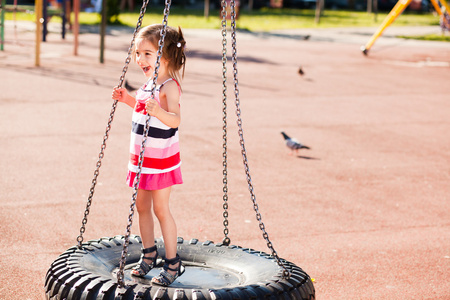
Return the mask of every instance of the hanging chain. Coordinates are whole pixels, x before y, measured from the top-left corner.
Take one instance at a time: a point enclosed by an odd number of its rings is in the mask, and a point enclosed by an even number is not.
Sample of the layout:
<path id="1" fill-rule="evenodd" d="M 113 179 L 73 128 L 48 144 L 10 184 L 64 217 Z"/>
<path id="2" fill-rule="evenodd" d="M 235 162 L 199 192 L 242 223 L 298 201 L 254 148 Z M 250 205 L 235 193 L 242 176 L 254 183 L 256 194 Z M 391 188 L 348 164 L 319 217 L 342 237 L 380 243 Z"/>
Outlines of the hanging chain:
<path id="1" fill-rule="evenodd" d="M 223 87 L 222 91 L 223 109 L 223 205 L 224 213 L 223 211 L 224 238 L 222 243 L 227 246 L 232 242 L 228 236 L 229 232 L 228 226 L 229 224 L 228 217 L 228 187 L 227 154 L 227 83 L 226 85 L 227 77 L 227 42 L 226 15 L 227 17 L 226 6 L 227 8 L 226 0 L 222 0 L 222 9 L 221 13 L 222 17 L 222 66 L 222 71 Z"/>
<path id="2" fill-rule="evenodd" d="M 263 234 L 262 234 L 267 243 L 267 247 L 271 250 L 272 255 L 276 260 L 279 266 L 283 268 L 283 277 L 287 279 L 291 276 L 286 267 L 281 260 L 273 246 L 266 231 L 259 208 L 257 203 L 251 178 L 245 146 L 243 132 L 241 113 L 240 104 L 238 82 L 237 56 L 236 27 L 236 9 L 235 11 L 236 0 L 231 0 L 231 26 L 232 48 L 233 78 L 234 76 L 234 90 L 236 109 L 238 132 L 240 140 L 241 150 L 248 186 L 250 192 L 254 210 L 256 214 L 256 218 L 259 223 L 259 226 Z"/>
<path id="3" fill-rule="evenodd" d="M 87 218 L 90 212 L 90 209 L 97 182 L 97 180 L 104 155 L 104 151 L 106 147 L 106 142 L 108 138 L 114 116 L 117 106 L 118 100 L 114 100 L 107 125 L 105 133 L 103 139 L 94 174 L 84 214 L 82 221 L 82 225 L 80 229 L 80 235 L 77 237 L 78 247 L 80 250 L 82 248 L 83 236 L 86 230 L 85 226 L 87 223 Z M 121 75 L 119 79 L 118 87 L 122 87 L 124 79 L 128 69 L 136 36 L 142 24 L 142 22 L 149 0 L 145 0 L 141 9 L 140 14 L 132 39 Z"/>
<path id="4" fill-rule="evenodd" d="M 124 267 L 125 267 L 129 243 L 129 238 L 131 234 L 131 229 L 133 221 L 134 211 L 139 186 L 146 143 L 151 119 L 150 115 L 147 115 L 141 149 L 139 157 L 138 170 L 134 182 L 132 199 L 130 207 L 130 212 L 128 218 L 128 222 L 124 239 L 123 249 L 119 265 L 119 269 L 117 273 L 117 278 L 119 287 L 125 287 L 124 278 Z M 151 97 L 155 99 L 155 93 L 162 54 L 165 39 L 169 13 L 170 11 L 171 0 L 166 0 L 165 5 L 163 23 L 162 21 L 163 26 L 160 33 L 160 37 L 155 65 L 155 69 L 153 75 L 153 80 L 151 88 Z"/>

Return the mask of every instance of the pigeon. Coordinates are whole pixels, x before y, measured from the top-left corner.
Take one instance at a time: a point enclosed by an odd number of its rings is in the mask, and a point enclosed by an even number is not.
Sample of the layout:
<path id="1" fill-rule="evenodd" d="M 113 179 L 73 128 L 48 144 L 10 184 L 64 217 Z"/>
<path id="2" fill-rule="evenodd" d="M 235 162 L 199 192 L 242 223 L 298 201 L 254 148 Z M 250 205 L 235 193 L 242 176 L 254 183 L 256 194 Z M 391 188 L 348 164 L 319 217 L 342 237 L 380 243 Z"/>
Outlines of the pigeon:
<path id="1" fill-rule="evenodd" d="M 286 141 L 286 145 L 290 150 L 291 148 L 291 154 L 295 151 L 297 154 L 299 149 L 309 149 L 311 148 L 307 146 L 300 143 L 294 138 L 289 137 L 286 133 L 282 132 L 281 133 Z"/>
<path id="2" fill-rule="evenodd" d="M 302 77 L 304 75 L 304 71 L 302 67 L 303 66 L 300 66 L 298 72 Z"/>

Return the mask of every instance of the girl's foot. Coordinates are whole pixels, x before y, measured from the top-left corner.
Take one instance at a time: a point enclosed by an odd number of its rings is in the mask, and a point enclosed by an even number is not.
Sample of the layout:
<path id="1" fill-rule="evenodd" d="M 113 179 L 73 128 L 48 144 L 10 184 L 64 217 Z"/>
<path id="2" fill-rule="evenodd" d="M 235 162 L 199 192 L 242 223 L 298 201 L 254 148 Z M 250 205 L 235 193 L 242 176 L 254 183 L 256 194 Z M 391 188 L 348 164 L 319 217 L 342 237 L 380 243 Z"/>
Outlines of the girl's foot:
<path id="1" fill-rule="evenodd" d="M 142 249 L 142 252 L 141 257 L 137 265 L 132 269 L 131 274 L 131 275 L 139 277 L 143 277 L 152 269 L 156 266 L 156 261 L 158 256 L 156 244 L 153 247 Z M 145 256 L 147 255 L 145 254 L 152 254 L 150 253 L 154 253 L 154 255 Z"/>
<path id="2" fill-rule="evenodd" d="M 176 279 L 184 273 L 185 269 L 178 254 L 177 254 L 175 258 L 170 259 L 166 259 L 163 269 L 159 275 L 155 277 L 153 277 L 151 282 L 155 284 L 164 286 L 168 286 L 173 283 Z"/>

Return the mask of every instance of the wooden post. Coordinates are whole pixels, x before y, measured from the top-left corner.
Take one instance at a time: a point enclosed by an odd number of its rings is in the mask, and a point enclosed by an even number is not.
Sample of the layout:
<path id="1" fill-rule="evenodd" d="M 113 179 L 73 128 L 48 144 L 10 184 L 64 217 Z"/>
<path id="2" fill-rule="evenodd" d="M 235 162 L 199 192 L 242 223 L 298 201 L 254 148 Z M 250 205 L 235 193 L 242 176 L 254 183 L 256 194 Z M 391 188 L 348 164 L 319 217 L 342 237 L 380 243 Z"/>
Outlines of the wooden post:
<path id="1" fill-rule="evenodd" d="M 36 0 L 35 4 L 36 24 L 36 36 L 35 57 L 35 66 L 38 67 L 40 66 L 40 52 L 41 32 L 42 12 L 43 8 L 43 4 L 42 0 Z"/>
<path id="2" fill-rule="evenodd" d="M 204 14 L 205 18 L 208 18 L 209 16 L 209 10 L 210 2 L 209 0 L 205 0 L 204 3 Z"/>
<path id="3" fill-rule="evenodd" d="M 374 22 L 377 22 L 378 18 L 378 0 L 373 0 L 373 4 L 374 18 Z"/>
<path id="4" fill-rule="evenodd" d="M 372 13 L 373 9 L 373 0 L 367 0 L 367 12 L 368 14 Z"/>
<path id="5" fill-rule="evenodd" d="M 74 20 L 73 28 L 74 40 L 74 55 L 77 56 L 78 54 L 78 45 L 79 25 L 79 18 L 80 0 L 74 0 L 73 4 Z"/>
<path id="6" fill-rule="evenodd" d="M 107 17 L 107 6 L 106 4 L 107 0 L 100 0 L 102 1 L 101 21 L 100 32 L 100 63 L 104 63 L 104 58 L 105 40 L 106 29 Z"/>
<path id="7" fill-rule="evenodd" d="M 322 15 L 323 10 L 324 6 L 324 0 L 316 0 L 315 20 L 315 23 L 318 24 L 320 23 L 320 18 Z"/>

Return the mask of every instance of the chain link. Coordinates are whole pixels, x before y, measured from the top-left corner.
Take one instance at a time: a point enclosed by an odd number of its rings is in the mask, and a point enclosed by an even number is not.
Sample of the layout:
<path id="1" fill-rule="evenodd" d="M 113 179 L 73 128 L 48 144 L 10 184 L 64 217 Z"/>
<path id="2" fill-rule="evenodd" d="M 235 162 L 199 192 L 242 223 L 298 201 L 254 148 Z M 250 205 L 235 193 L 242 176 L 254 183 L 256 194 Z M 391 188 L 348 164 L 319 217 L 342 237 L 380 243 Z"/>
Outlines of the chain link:
<path id="1" fill-rule="evenodd" d="M 234 90 L 236 109 L 238 132 L 240 140 L 241 152 L 243 159 L 244 167 L 246 175 L 248 186 L 253 204 L 253 207 L 256 214 L 256 218 L 259 223 L 263 238 L 266 240 L 267 246 L 271 251 L 272 255 L 276 260 L 279 266 L 283 268 L 283 277 L 287 279 L 290 277 L 290 274 L 275 250 L 267 232 L 266 232 L 264 223 L 262 222 L 262 218 L 256 199 L 250 173 L 244 139 L 241 114 L 239 94 L 238 81 L 237 56 L 236 26 L 236 8 L 235 10 L 236 0 L 231 0 L 231 27 L 232 49 L 233 78 L 234 82 Z"/>
<path id="2" fill-rule="evenodd" d="M 80 233 L 77 238 L 78 248 L 81 249 L 83 241 L 84 240 L 83 235 L 86 230 L 87 218 L 90 212 L 90 207 L 91 207 L 97 181 L 100 172 L 100 168 L 102 164 L 102 160 L 104 156 L 104 152 L 111 128 L 111 126 L 117 106 L 118 101 L 114 100 L 105 132 L 102 143 L 100 153 L 99 153 L 95 171 L 94 172 L 94 176 L 92 180 L 90 191 L 87 202 L 84 214 L 82 221 L 82 225 L 80 229 Z M 149 0 L 143 1 L 143 3 L 135 30 L 134 31 L 132 39 L 121 75 L 119 79 L 118 87 L 122 87 L 126 73 L 127 73 L 129 64 L 131 60 L 132 53 L 135 40 L 137 34 L 142 24 L 142 22 Z"/>
<path id="3" fill-rule="evenodd" d="M 229 232 L 228 226 L 229 224 L 228 217 L 228 181 L 227 158 L 227 83 L 226 85 L 227 77 L 227 39 L 226 18 L 227 14 L 226 9 L 227 7 L 226 0 L 222 0 L 222 9 L 221 13 L 222 17 L 222 71 L 223 87 L 222 92 L 223 114 L 223 205 L 224 213 L 223 211 L 224 238 L 222 243 L 227 246 L 232 242 L 228 236 Z"/>
<path id="4" fill-rule="evenodd" d="M 128 219 L 128 223 L 126 228 L 126 232 L 124 239 L 123 249 L 119 265 L 119 269 L 117 273 L 117 278 L 119 287 L 125 287 L 124 278 L 124 267 L 125 267 L 129 243 L 129 238 L 131 234 L 131 229 L 133 221 L 134 211 L 138 190 L 141 174 L 144 155 L 147 138 L 150 125 L 150 115 L 147 115 L 141 149 L 139 156 L 138 172 L 136 174 L 133 188 L 133 192 Z M 165 0 L 164 16 L 162 24 L 163 26 L 160 33 L 160 38 L 158 46 L 157 56 L 151 89 L 151 97 L 155 98 L 155 93 L 160 65 L 165 39 L 169 13 L 170 11 L 171 0 Z"/>

